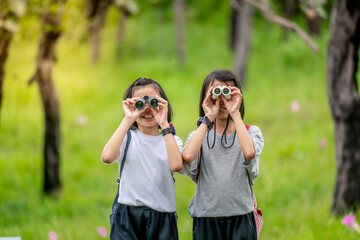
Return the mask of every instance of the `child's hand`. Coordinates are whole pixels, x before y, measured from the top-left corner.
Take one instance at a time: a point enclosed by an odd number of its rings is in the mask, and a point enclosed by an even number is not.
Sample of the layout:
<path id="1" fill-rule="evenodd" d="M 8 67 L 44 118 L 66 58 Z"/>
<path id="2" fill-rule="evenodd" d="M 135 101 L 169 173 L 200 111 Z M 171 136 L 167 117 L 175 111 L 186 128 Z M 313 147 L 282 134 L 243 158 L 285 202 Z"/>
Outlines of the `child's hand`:
<path id="1" fill-rule="evenodd" d="M 125 118 L 129 119 L 131 122 L 135 122 L 135 120 L 147 109 L 145 108 L 140 111 L 136 110 L 134 106 L 135 102 L 139 99 L 141 99 L 138 97 L 134 97 L 136 98 L 128 98 L 122 102 L 122 105 L 125 116 Z"/>
<path id="2" fill-rule="evenodd" d="M 231 96 L 230 100 L 227 100 L 222 94 L 221 96 L 226 108 L 230 115 L 238 113 L 241 105 L 242 99 L 242 94 L 238 88 L 229 86 L 232 92 L 231 91 Z"/>
<path id="3" fill-rule="evenodd" d="M 162 129 L 167 128 L 169 127 L 168 118 L 168 102 L 164 99 L 157 95 L 154 96 L 159 100 L 157 108 L 150 108 L 154 116 L 155 120 L 161 128 Z"/>
<path id="4" fill-rule="evenodd" d="M 215 104 L 214 103 L 211 97 L 211 93 L 214 87 L 212 87 L 214 86 L 210 87 L 207 93 L 206 97 L 203 102 L 202 106 L 206 116 L 212 121 L 214 120 L 216 115 L 218 114 L 220 106 L 220 98 L 216 99 Z"/>

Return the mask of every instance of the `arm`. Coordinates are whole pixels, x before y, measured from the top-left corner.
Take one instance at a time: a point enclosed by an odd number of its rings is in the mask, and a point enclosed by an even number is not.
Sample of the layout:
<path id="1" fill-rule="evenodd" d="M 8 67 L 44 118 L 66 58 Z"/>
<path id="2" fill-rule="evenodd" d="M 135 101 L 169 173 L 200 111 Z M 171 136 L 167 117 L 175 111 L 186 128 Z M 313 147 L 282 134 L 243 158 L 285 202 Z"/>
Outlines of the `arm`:
<path id="1" fill-rule="evenodd" d="M 247 169 L 248 172 L 250 176 L 250 179 L 253 180 L 258 176 L 259 172 L 259 163 L 260 157 L 259 157 L 262 151 L 264 144 L 264 140 L 260 129 L 256 126 L 252 126 L 248 131 L 253 143 L 255 151 L 254 156 L 252 159 L 245 159 L 243 163 L 243 164 Z"/>
<path id="2" fill-rule="evenodd" d="M 169 164 L 171 171 L 176 172 L 180 171 L 183 167 L 183 163 L 181 153 L 173 134 L 166 134 L 164 137 Z M 157 95 L 155 97 L 159 99 L 159 104 L 158 102 L 159 107 L 157 109 L 151 108 L 151 110 L 153 113 L 156 121 L 159 125 L 162 130 L 170 127 L 170 125 L 168 121 L 167 120 L 168 106 L 168 102 L 164 99 Z"/>
<path id="3" fill-rule="evenodd" d="M 200 125 L 190 140 L 186 145 L 182 156 L 183 160 L 190 163 L 195 159 L 197 155 L 200 150 L 201 146 L 207 130 L 207 126 L 205 123 L 201 123 Z"/>
<path id="4" fill-rule="evenodd" d="M 108 164 L 113 163 L 120 153 L 120 148 L 127 131 L 132 124 L 133 122 L 127 118 L 125 117 L 124 117 L 121 123 L 109 140 L 105 146 L 102 153 L 101 158 L 103 162 Z"/>
<path id="5" fill-rule="evenodd" d="M 203 140 L 207 131 L 207 126 L 205 123 L 201 123 L 191 139 L 190 140 L 188 144 L 187 143 L 183 152 L 183 160 L 190 163 L 195 159 L 197 155 L 200 150 Z M 203 103 L 202 106 L 204 110 L 205 114 L 209 119 L 212 123 L 214 121 L 215 117 L 219 110 L 220 101 L 219 98 L 215 101 L 215 105 L 211 99 L 211 92 L 213 88 L 214 87 L 210 87 L 207 93 L 207 97 L 205 98 Z"/>
<path id="6" fill-rule="evenodd" d="M 253 142 L 251 137 L 243 121 L 239 112 L 236 113 L 238 114 L 231 115 L 232 118 L 235 124 L 235 126 L 237 133 L 238 139 L 242 150 L 246 159 L 249 160 L 254 158 L 255 154 L 255 150 Z"/>
<path id="7" fill-rule="evenodd" d="M 121 123 L 107 143 L 104 148 L 102 153 L 101 158 L 103 162 L 109 164 L 114 162 L 119 155 L 120 153 L 120 148 L 127 131 L 133 123 L 137 118 L 144 110 L 140 111 L 136 111 L 133 106 L 135 102 L 138 98 L 133 98 L 131 99 L 127 99 L 123 101 L 123 108 L 125 115 Z"/>
<path id="8" fill-rule="evenodd" d="M 242 100 L 242 95 L 239 89 L 235 87 L 230 87 L 231 91 L 232 90 L 231 94 L 232 96 L 230 100 L 227 100 L 222 94 L 221 97 L 222 99 L 225 104 L 226 108 L 234 122 L 237 133 L 238 139 L 242 150 L 246 159 L 249 160 L 255 157 L 255 150 L 253 142 L 251 137 L 241 117 L 239 110 Z"/>

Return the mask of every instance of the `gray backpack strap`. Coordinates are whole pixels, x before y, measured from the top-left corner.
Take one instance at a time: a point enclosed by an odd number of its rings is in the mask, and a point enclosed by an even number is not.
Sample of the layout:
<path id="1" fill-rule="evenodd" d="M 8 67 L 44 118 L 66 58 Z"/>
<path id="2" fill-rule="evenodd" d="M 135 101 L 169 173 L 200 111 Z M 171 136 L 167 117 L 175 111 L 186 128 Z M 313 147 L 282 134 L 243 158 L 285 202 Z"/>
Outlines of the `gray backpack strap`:
<path id="1" fill-rule="evenodd" d="M 118 184 L 119 183 L 121 179 L 121 175 L 123 170 L 126 158 L 127 153 L 131 139 L 131 133 L 129 129 L 127 132 L 127 139 L 125 148 L 123 157 L 121 163 L 119 172 L 119 176 L 117 180 Z"/>

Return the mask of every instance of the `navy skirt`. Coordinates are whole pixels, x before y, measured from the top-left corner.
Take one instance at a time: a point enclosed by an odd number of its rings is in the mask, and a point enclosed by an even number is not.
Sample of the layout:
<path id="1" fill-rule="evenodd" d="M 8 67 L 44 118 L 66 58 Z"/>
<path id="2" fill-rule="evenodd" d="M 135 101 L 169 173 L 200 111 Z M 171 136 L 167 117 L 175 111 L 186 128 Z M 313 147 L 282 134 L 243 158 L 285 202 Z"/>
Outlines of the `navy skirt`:
<path id="1" fill-rule="evenodd" d="M 122 204 L 118 204 L 111 216 L 111 228 L 110 239 L 113 240 L 161 240 L 178 240 L 177 218 L 176 213 L 160 212 L 145 206 L 131 206 Z"/>
<path id="2" fill-rule="evenodd" d="M 255 219 L 253 212 L 244 215 L 225 217 L 193 217 L 193 239 L 196 240 L 257 240 L 256 224 Z"/>

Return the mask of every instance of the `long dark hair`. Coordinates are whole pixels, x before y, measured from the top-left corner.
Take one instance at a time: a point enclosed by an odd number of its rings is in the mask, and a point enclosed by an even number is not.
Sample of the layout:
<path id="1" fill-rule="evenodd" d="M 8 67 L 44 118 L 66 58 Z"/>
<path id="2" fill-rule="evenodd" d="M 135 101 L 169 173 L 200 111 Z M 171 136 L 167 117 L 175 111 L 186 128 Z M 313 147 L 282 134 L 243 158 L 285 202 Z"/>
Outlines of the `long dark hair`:
<path id="1" fill-rule="evenodd" d="M 124 94 L 124 100 L 128 98 L 132 98 L 133 97 L 133 93 L 135 89 L 135 88 L 144 86 L 152 84 L 154 87 L 159 93 L 161 97 L 168 101 L 168 111 L 167 118 L 168 122 L 171 122 L 172 114 L 172 109 L 169 101 L 165 93 L 165 92 L 159 83 L 154 80 L 150 78 L 139 77 L 139 78 L 134 81 L 126 90 Z M 130 128 L 132 130 L 134 130 L 138 128 L 136 121 L 135 121 Z"/>
<path id="2" fill-rule="evenodd" d="M 206 97 L 207 91 L 209 86 L 216 80 L 224 82 L 229 81 L 233 81 L 235 86 L 235 87 L 239 88 L 241 93 L 242 93 L 240 83 L 238 79 L 235 74 L 231 71 L 226 69 L 217 69 L 207 75 L 203 82 L 203 83 L 200 95 L 199 108 L 199 116 L 202 117 L 205 115 L 204 111 L 202 107 L 203 102 Z M 239 110 L 241 115 L 242 119 L 244 119 L 245 110 L 244 103 L 244 96 L 242 99 L 241 105 Z"/>

